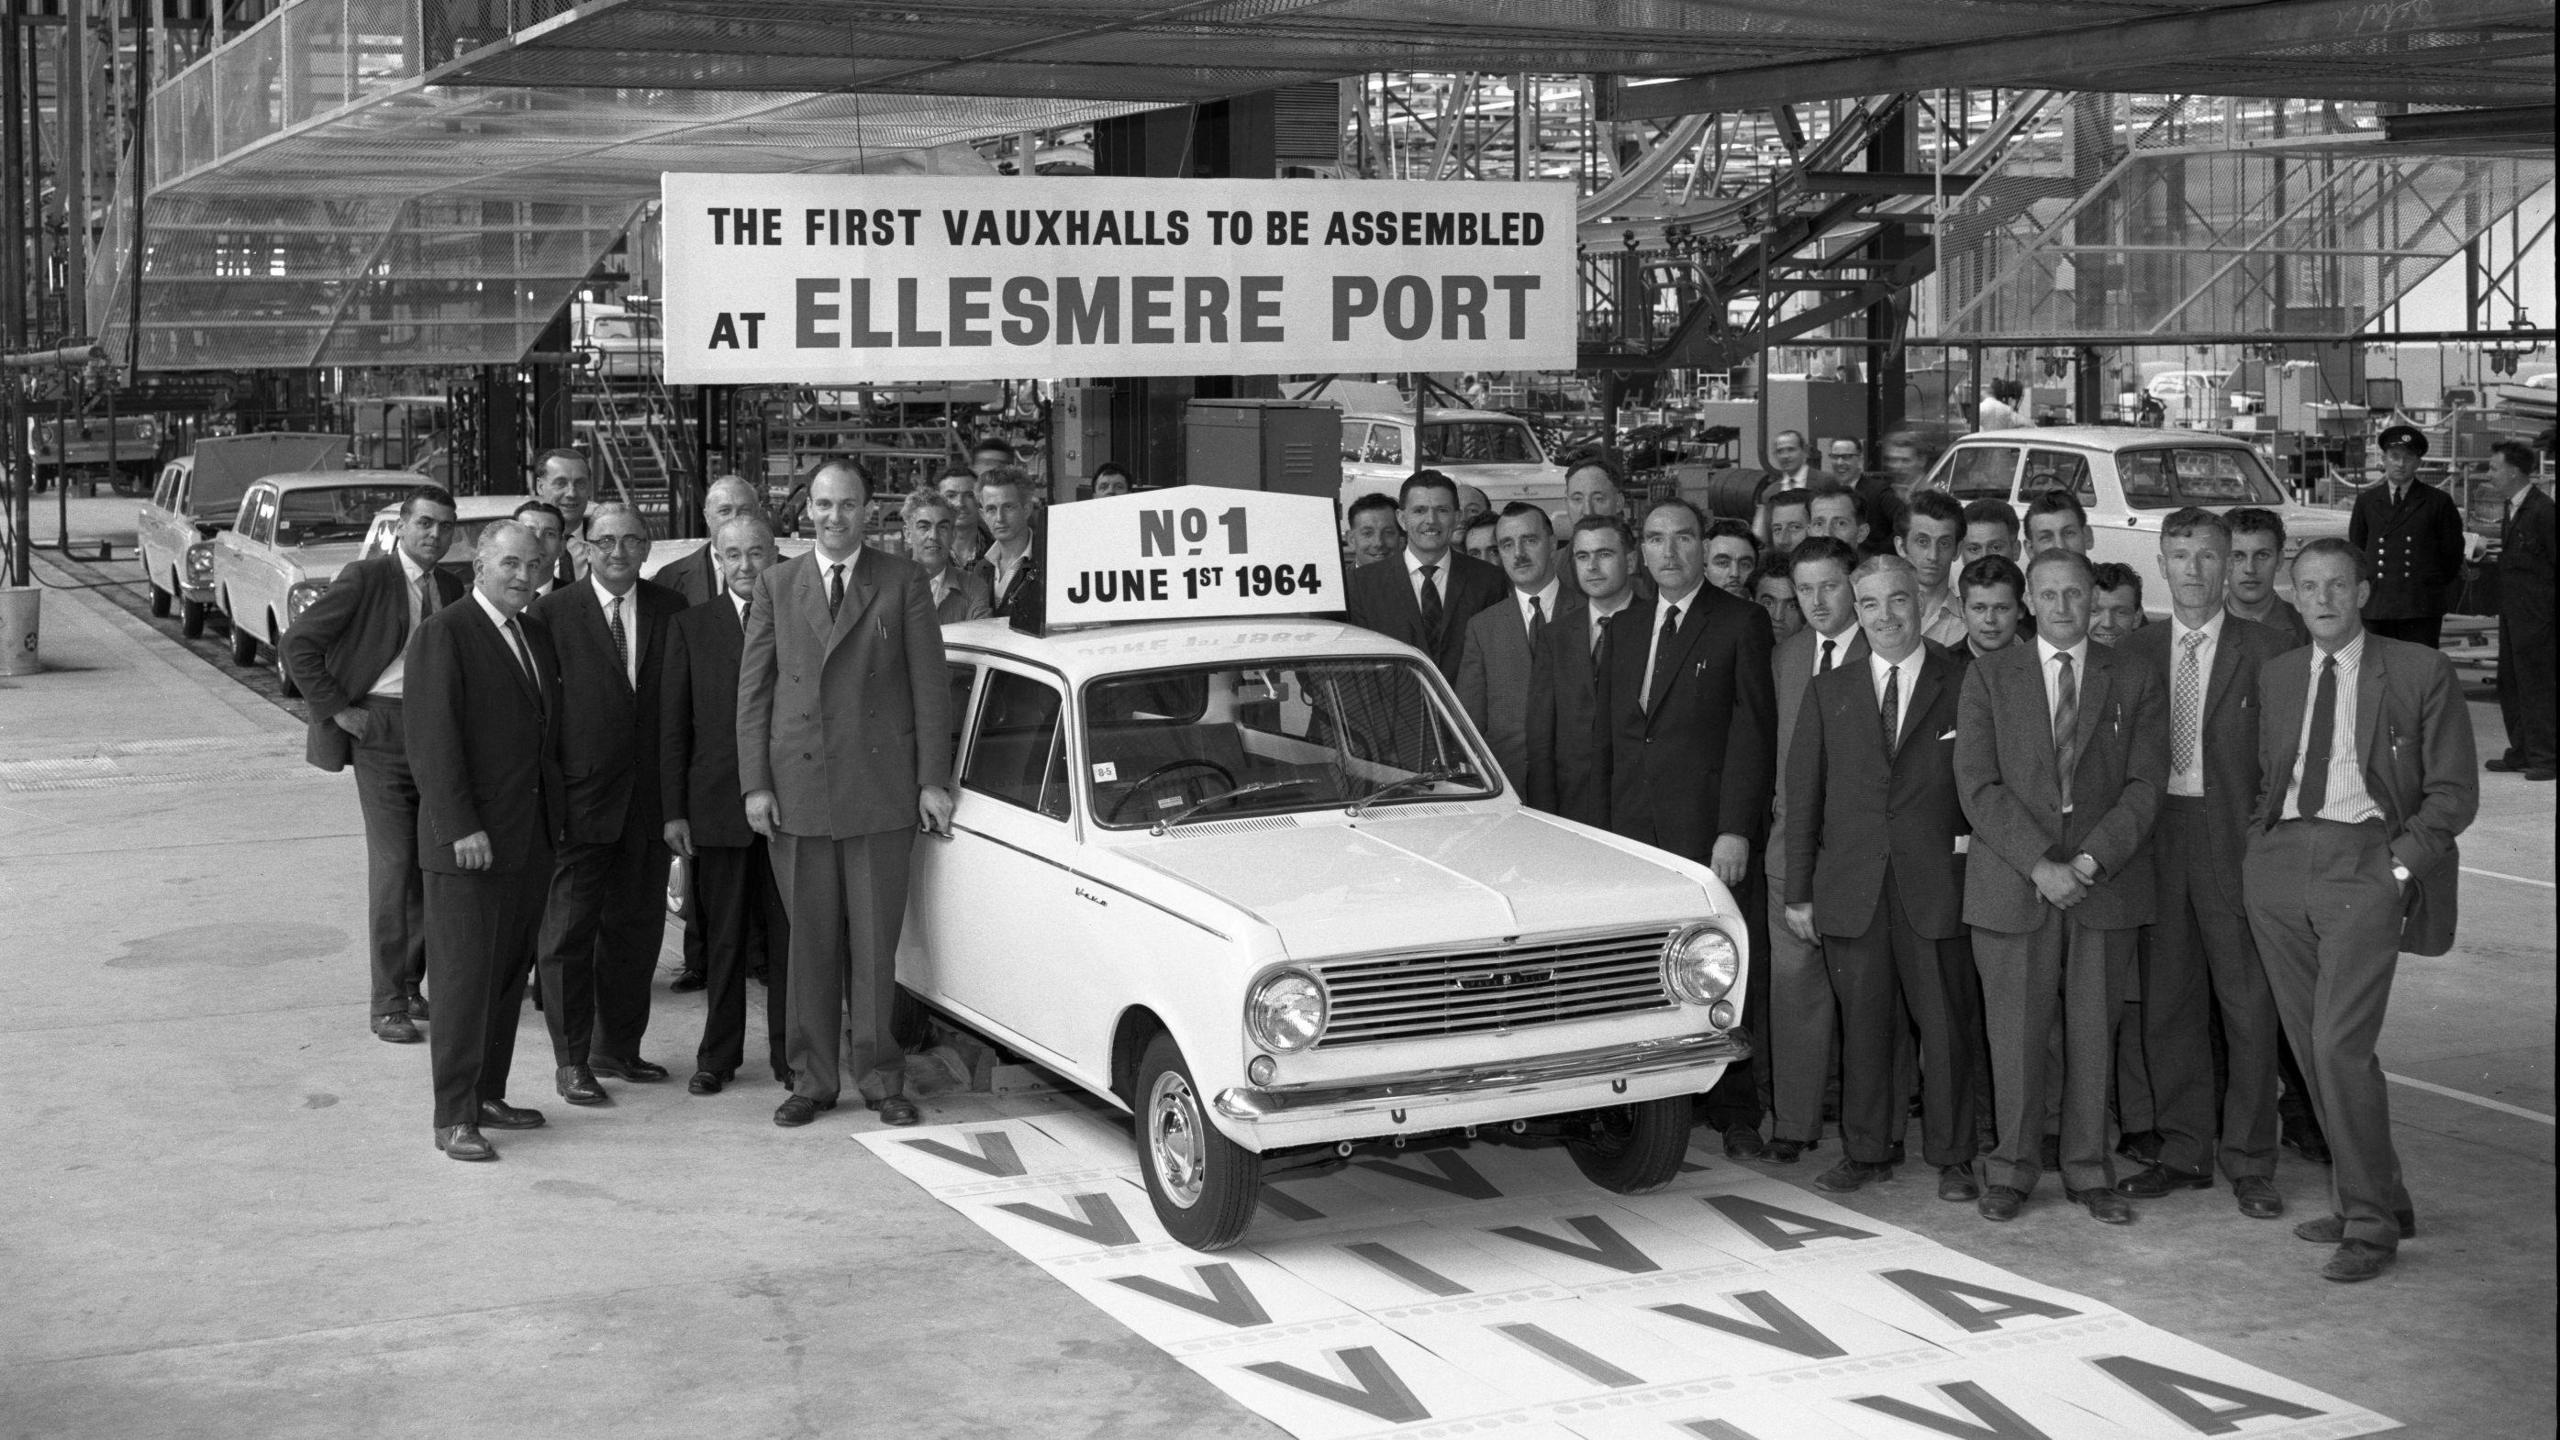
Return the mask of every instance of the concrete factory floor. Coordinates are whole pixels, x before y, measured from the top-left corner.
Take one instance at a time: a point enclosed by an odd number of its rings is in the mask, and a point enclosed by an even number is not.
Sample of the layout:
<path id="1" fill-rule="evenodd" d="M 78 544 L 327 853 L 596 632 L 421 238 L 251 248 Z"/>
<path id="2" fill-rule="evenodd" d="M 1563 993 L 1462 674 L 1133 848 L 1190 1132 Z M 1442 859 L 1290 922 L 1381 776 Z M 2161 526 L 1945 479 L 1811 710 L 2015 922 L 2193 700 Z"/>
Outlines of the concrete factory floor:
<path id="1" fill-rule="evenodd" d="M 296 719 L 103 591 L 56 589 L 44 596 L 44 673 L 0 682 L 0 1145 L 0 1437 L 310 1436 L 1277 1436 L 1281 1434 L 875 1159 L 848 1135 L 877 1122 L 857 1108 L 796 1132 L 769 1123 L 779 1093 L 755 1067 L 717 1098 L 683 1093 L 703 1001 L 662 991 L 646 1052 L 679 1077 L 656 1087 L 612 1083 L 612 1108 L 574 1111 L 549 1095 L 541 1019 L 525 1011 L 514 1100 L 547 1110 L 547 1130 L 498 1136 L 501 1164 L 457 1166 L 431 1147 L 425 1048 L 383 1045 L 365 1029 L 361 835 L 351 781 L 306 768 Z M 2289 1221 L 2324 1208 L 2326 1172 L 2287 1153 L 2278 1180 L 2294 1212 L 2283 1224 L 2242 1219 L 2222 1189 L 2141 1205 L 2140 1224 L 2103 1231 L 2049 1194 L 2021 1222 L 1997 1228 L 1934 1198 L 1924 1170 L 1848 1198 L 1850 1206 L 2444 1437 L 2549 1436 L 2554 1418 L 2553 789 L 2492 774 L 2465 850 L 2461 946 L 2448 958 L 2404 962 L 2382 1052 L 2422 1233 L 2378 1283 L 2324 1284 Z M 1080 1105 L 1065 1095 L 934 1100 L 929 1124 Z M 129 544 L 130 502 L 82 501 L 74 528 Z M 132 575 L 111 566 L 44 564 L 57 584 Z M 2472 705 L 2485 754 L 2501 742 L 2493 703 Z M 1818 1164 L 1767 1169 L 1803 1184 Z"/>

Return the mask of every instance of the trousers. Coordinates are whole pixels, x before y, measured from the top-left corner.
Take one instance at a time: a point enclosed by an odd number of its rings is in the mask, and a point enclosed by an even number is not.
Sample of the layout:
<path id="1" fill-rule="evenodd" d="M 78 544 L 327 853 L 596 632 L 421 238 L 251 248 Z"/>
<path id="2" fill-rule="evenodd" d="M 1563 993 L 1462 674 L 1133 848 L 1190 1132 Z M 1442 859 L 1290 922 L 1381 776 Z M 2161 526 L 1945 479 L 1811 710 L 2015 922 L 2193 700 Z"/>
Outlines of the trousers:
<path id="1" fill-rule="evenodd" d="M 1987 1183 L 2031 1193 L 2042 1170 L 2039 1156 L 2050 1090 L 2060 1090 L 2060 1160 L 2065 1189 L 2076 1192 L 2111 1186 L 2114 1179 L 2108 1141 L 2108 1092 L 2118 1026 L 2132 977 L 2135 930 L 2100 930 L 2070 920 L 2068 912 L 2047 906 L 2038 929 L 2020 934 L 1975 928 L 1972 948 L 1982 984 L 1988 1042 L 1991 1050 L 1999 1135 L 1984 1172 Z M 2064 1034 L 2060 1074 L 2052 1073 L 2048 1049 L 2058 1013 Z"/>
<path id="2" fill-rule="evenodd" d="M 1969 1164 L 1975 1155 L 1975 1080 L 1980 1023 L 1970 959 L 1955 942 L 1924 938 L 1911 926 L 1889 869 L 1871 925 L 1860 936 L 1827 936 L 1822 950 L 1841 1021 L 1843 1145 L 1848 1159 L 1869 1163 L 1886 1162 L 1892 1141 L 1904 1132 L 1909 1085 L 1899 1052 L 1907 1015 L 1919 1038 L 1919 1080 L 1923 1102 L 1922 1147 L 1925 1160 L 1934 1167 Z"/>
<path id="3" fill-rule="evenodd" d="M 2274 1001 L 2245 913 L 2222 900 L 2224 877 L 2214 875 L 2206 805 L 2198 798 L 2164 796 L 2154 835 L 2160 902 L 2143 971 L 2139 1034 L 2132 1037 L 2145 1054 L 2155 1125 L 2161 1137 L 2160 1164 L 2192 1173 L 2218 1166 L 2227 1179 L 2273 1175 L 2280 1133 L 2276 1106 L 2279 1029 Z M 2218 1007 L 2224 1040 L 2225 1080 L 2217 1113 L 2209 1020 Z"/>
<path id="4" fill-rule="evenodd" d="M 479 1103 L 506 1097 L 522 1000 L 534 957 L 549 869 L 547 854 L 521 871 L 424 874 L 428 972 L 436 1012 L 428 1031 L 436 1127 L 476 1123 Z"/>
<path id="5" fill-rule="evenodd" d="M 821 1101 L 835 1099 L 848 1073 L 868 1104 L 904 1093 L 903 1054 L 890 1029 L 896 994 L 895 960 L 903 923 L 914 831 L 902 829 L 852 837 L 778 835 L 771 843 L 775 876 L 789 917 L 786 1037 L 794 1094 Z"/>
<path id="6" fill-rule="evenodd" d="M 1771 1080 L 1772 1138 L 1812 1143 L 1822 1134 L 1825 1095 L 1838 1049 L 1839 1020 L 1831 977 L 1826 972 L 1823 948 L 1798 939 L 1784 921 L 1784 878 L 1772 873 L 1767 884 L 1769 1042 L 1763 1062 Z"/>
<path id="7" fill-rule="evenodd" d="M 557 1067 L 585 1064 L 591 1055 L 620 1060 L 637 1059 L 650 1014 L 652 981 L 665 927 L 667 880 L 672 857 L 660 837 L 634 823 L 615 842 L 563 844 L 550 883 L 539 939 L 543 1011 L 555 1051 Z"/>
<path id="8" fill-rule="evenodd" d="M 407 1014 L 406 997 L 425 981 L 424 887 L 417 842 L 419 794 L 406 757 L 402 703 L 396 698 L 366 698 L 362 707 L 371 718 L 365 735 L 352 746 L 357 795 L 366 835 L 368 887 L 367 914 L 371 979 L 369 1018 Z"/>
<path id="9" fill-rule="evenodd" d="M 702 931 L 706 966 L 706 1016 L 695 1068 L 727 1078 L 742 1065 L 745 1045 L 748 974 L 760 957 L 766 966 L 767 1059 L 777 1078 L 789 1070 L 786 1021 L 788 992 L 790 929 L 767 842 L 759 836 L 743 847 L 698 847 L 691 866 L 697 907 L 691 929 Z"/>

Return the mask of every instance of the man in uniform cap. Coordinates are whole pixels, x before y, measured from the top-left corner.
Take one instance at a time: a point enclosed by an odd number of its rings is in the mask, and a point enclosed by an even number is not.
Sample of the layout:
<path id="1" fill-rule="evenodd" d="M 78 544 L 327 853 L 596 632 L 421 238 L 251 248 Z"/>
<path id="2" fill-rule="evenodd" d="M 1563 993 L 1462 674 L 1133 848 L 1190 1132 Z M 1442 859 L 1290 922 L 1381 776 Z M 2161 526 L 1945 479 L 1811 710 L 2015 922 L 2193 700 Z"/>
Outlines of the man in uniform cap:
<path id="1" fill-rule="evenodd" d="M 2429 448 L 2425 435 L 2414 426 L 2400 424 L 2385 428 L 2378 442 L 2383 456 L 2383 481 L 2358 496 L 2350 523 L 2348 540 L 2371 559 L 2371 596 L 2363 608 L 2364 627 L 2383 636 L 2433 648 L 2439 643 L 2443 615 L 2449 610 L 2464 551 L 2463 523 L 2458 505 L 2444 491 L 2417 478 L 2418 464 Z"/>

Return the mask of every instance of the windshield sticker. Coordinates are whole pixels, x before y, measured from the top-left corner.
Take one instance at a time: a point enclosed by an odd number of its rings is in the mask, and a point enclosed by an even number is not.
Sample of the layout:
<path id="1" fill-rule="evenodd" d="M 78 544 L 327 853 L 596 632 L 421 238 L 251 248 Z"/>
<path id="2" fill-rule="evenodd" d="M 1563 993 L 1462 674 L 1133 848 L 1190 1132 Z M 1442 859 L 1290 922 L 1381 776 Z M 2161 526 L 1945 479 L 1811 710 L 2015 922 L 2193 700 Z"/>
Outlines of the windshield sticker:
<path id="1" fill-rule="evenodd" d="M 1094 762 L 1091 768 L 1093 782 L 1098 783 L 1109 783 L 1117 781 L 1117 769 L 1115 761 Z"/>

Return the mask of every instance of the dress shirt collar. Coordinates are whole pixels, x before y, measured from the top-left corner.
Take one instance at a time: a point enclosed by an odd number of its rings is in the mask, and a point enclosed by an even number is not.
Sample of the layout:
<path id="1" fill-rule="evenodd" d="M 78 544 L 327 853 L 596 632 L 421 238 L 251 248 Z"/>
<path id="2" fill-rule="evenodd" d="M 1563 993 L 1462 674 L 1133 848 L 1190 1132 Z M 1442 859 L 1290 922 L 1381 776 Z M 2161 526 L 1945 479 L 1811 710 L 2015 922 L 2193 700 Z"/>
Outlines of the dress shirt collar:
<path id="1" fill-rule="evenodd" d="M 514 619 L 501 610 L 475 585 L 470 591 L 471 595 L 493 624 L 504 632 Z"/>
<path id="2" fill-rule="evenodd" d="M 1553 623 L 1561 593 L 1561 579 L 1552 575 L 1543 589 L 1533 592 L 1514 591 L 1514 600 L 1525 628 L 1532 620 L 1531 600 L 1536 600 L 1543 613 L 1545 620 Z"/>
<path id="3" fill-rule="evenodd" d="M 862 552 L 866 547 L 858 545 L 850 552 L 842 556 L 832 555 L 820 548 L 815 548 L 810 552 L 818 567 L 822 585 L 830 568 L 840 564 L 846 567 L 846 581 L 850 583 L 857 569 Z"/>
<path id="4" fill-rule="evenodd" d="M 2219 609 L 2199 627 L 2189 627 L 2172 612 L 2172 657 L 2183 646 L 2188 635 L 2194 633 L 2202 633 L 2207 637 L 2206 644 L 2210 647 L 2218 644 L 2228 611 Z"/>
<path id="5" fill-rule="evenodd" d="M 733 589 L 724 588 L 723 593 L 732 605 L 742 626 L 745 620 L 750 601 L 747 596 L 741 595 Z"/>
<path id="6" fill-rule="evenodd" d="M 394 546 L 393 553 L 402 568 L 405 581 L 413 591 L 418 581 L 428 573 L 403 547 Z"/>
<path id="7" fill-rule="evenodd" d="M 588 580 L 596 592 L 600 607 L 609 613 L 614 602 L 618 599 L 636 603 L 627 603 L 623 609 L 626 625 L 637 624 L 636 584 L 618 596 L 590 571 Z"/>
<path id="8" fill-rule="evenodd" d="M 1874 691 L 1881 700 L 1888 673 L 1898 671 L 1902 677 L 1899 689 L 1900 703 L 1904 706 L 1906 719 L 1911 696 L 1927 653 L 1926 643 L 1916 647 L 1899 662 L 1888 662 L 1870 647 L 1868 666 Z"/>
<path id="9" fill-rule="evenodd" d="M 1435 560 L 1426 562 L 1409 545 L 1401 552 L 1410 579 L 1418 580 L 1426 563 L 1435 565 L 1434 578 L 1444 586 L 1451 567 L 1452 556 L 1457 553 L 1454 547 L 1444 552 Z"/>
<path id="10" fill-rule="evenodd" d="M 2090 641 L 2086 635 L 2066 652 L 2055 645 L 2042 633 L 2035 637 L 2040 666 L 2047 669 L 2052 667 L 2056 656 L 2068 653 L 2072 659 L 2075 676 L 2083 676 L 2086 672 Z"/>
<path id="11" fill-rule="evenodd" d="M 1629 606 L 1634 598 L 1634 588 L 1630 585 L 1607 603 L 1595 598 L 1585 597 L 1595 627 Z"/>
<path id="12" fill-rule="evenodd" d="M 2311 683 L 2316 686 L 2322 661 L 2334 658 L 2341 673 L 2351 673 L 2359 669 L 2368 631 L 2359 629 L 2355 637 L 2333 653 L 2315 644 L 2310 671 Z"/>

